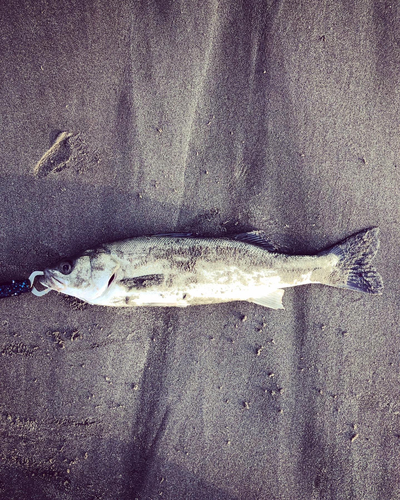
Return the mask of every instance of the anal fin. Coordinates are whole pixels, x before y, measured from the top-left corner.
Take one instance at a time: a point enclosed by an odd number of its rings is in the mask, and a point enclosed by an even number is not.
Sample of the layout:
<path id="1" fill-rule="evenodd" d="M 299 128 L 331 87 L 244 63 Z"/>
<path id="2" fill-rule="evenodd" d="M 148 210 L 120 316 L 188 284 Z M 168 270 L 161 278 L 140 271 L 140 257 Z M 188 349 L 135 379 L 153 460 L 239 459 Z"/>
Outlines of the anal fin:
<path id="1" fill-rule="evenodd" d="M 248 301 L 262 306 L 274 309 L 284 309 L 283 305 L 282 300 L 284 293 L 284 289 L 277 289 L 263 296 L 248 299 Z"/>

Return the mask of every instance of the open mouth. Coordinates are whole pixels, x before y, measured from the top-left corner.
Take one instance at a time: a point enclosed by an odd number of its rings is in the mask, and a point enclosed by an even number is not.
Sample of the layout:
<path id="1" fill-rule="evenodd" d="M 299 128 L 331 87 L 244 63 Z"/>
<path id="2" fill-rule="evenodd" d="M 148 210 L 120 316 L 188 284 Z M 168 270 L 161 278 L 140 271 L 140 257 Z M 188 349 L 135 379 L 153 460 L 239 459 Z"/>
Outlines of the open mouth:
<path id="1" fill-rule="evenodd" d="M 45 270 L 44 273 L 45 273 L 43 277 L 39 278 L 37 281 L 44 287 L 59 291 L 64 285 L 61 281 L 56 278 L 56 277 L 52 276 L 48 270 Z"/>

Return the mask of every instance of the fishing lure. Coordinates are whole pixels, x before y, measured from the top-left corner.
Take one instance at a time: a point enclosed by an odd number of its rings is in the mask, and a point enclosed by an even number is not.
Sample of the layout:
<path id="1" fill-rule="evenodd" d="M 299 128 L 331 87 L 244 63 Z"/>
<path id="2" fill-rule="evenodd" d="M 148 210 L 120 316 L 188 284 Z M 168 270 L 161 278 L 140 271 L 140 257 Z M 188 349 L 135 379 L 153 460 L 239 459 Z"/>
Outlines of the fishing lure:
<path id="1" fill-rule="evenodd" d="M 22 294 L 22 293 L 31 292 L 36 296 L 40 296 L 44 295 L 52 290 L 46 289 L 42 291 L 37 290 L 34 286 L 35 277 L 44 275 L 44 271 L 35 271 L 25 280 L 13 280 L 9 283 L 0 284 L 0 299 L 14 296 L 18 296 Z"/>

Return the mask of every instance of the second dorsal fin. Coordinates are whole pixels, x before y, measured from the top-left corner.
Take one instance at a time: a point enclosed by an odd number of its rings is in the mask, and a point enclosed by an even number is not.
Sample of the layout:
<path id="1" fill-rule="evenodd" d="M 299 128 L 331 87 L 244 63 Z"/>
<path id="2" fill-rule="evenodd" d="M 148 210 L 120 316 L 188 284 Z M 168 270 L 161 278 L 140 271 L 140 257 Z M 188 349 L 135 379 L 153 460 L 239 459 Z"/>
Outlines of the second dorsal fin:
<path id="1" fill-rule="evenodd" d="M 272 241 L 268 239 L 264 231 L 260 230 L 255 230 L 253 231 L 239 234 L 234 236 L 234 239 L 240 241 L 255 245 L 263 248 L 269 251 L 274 253 L 279 252 L 278 247 Z"/>

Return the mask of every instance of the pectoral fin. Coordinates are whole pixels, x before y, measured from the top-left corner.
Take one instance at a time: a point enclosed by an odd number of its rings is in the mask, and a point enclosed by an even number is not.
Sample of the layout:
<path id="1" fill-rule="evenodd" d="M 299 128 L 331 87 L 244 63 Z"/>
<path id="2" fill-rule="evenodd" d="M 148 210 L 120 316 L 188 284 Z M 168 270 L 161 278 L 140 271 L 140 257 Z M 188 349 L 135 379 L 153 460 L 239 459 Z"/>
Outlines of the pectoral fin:
<path id="1" fill-rule="evenodd" d="M 250 302 L 266 307 L 274 309 L 285 309 L 282 303 L 282 299 L 284 294 L 284 289 L 277 289 L 266 295 L 259 297 L 255 297 L 247 300 Z"/>

